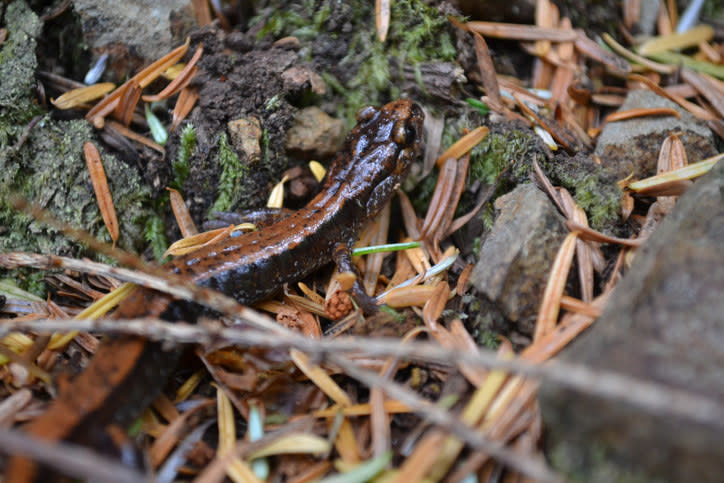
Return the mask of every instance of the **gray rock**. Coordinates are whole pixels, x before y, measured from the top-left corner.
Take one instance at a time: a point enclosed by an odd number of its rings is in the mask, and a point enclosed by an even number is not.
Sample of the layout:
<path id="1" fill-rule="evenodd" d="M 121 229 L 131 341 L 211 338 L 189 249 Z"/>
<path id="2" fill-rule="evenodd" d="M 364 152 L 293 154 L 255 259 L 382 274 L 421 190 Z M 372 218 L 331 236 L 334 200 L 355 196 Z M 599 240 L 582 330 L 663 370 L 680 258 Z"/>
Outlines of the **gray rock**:
<path id="1" fill-rule="evenodd" d="M 344 139 L 344 123 L 340 120 L 331 117 L 316 106 L 312 106 L 300 110 L 287 134 L 285 146 L 287 150 L 297 155 L 309 158 L 328 157 L 336 153 Z"/>
<path id="2" fill-rule="evenodd" d="M 675 109 L 680 115 L 680 120 L 673 116 L 649 116 L 606 124 L 598 139 L 595 154 L 602 160 L 604 165 L 614 170 L 621 179 L 633 173 L 638 179 L 655 174 L 657 161 L 662 142 L 672 133 L 677 133 L 684 145 L 690 163 L 702 160 L 716 154 L 713 134 L 709 128 L 699 122 L 689 113 L 678 105 L 647 90 L 632 90 L 628 95 L 624 103 L 619 110 L 627 110 L 636 108 L 667 107 Z"/>
<path id="3" fill-rule="evenodd" d="M 195 25 L 191 0 L 131 0 L 120 2 L 105 0 L 73 0 L 74 8 L 80 17 L 85 41 L 91 49 L 104 51 L 120 44 L 127 48 L 131 55 L 141 57 L 147 61 L 159 58 L 178 46 Z"/>
<path id="4" fill-rule="evenodd" d="M 724 403 L 724 210 L 724 163 L 720 162 L 710 173 L 691 187 L 637 255 L 632 267 L 616 288 L 603 314 L 593 326 L 564 351 L 562 359 L 667 385 Z M 555 464 L 588 480 L 601 469 L 595 461 L 616 462 L 625 471 L 633 470 L 648 479 L 656 477 L 671 481 L 721 481 L 724 469 L 724 424 L 711 427 L 667 415 L 656 414 L 625 404 L 569 391 L 551 384 L 542 386 L 541 402 Z"/>
<path id="5" fill-rule="evenodd" d="M 471 282 L 483 298 L 508 321 L 515 323 L 517 332 L 528 335 L 532 334 L 537 313 L 550 269 L 558 249 L 566 235 L 565 221 L 545 194 L 532 184 L 519 185 L 510 193 L 497 199 L 494 206 L 501 211 L 481 248 L 478 261 L 471 275 Z"/>

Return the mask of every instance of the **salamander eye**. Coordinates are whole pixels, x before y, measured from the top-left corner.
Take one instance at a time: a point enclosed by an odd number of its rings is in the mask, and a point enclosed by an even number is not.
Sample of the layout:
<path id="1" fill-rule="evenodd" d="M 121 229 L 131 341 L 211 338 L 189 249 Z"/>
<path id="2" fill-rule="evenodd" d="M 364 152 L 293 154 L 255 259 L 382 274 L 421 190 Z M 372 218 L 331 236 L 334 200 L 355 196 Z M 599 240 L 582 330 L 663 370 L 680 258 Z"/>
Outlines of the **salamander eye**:
<path id="1" fill-rule="evenodd" d="M 406 145 L 414 141 L 417 133 L 413 125 L 411 124 L 399 123 L 394 127 L 393 138 L 394 142 L 402 145 Z"/>
<path id="2" fill-rule="evenodd" d="M 356 117 L 357 122 L 359 123 L 371 120 L 375 116 L 378 111 L 378 109 L 372 106 L 368 106 L 362 108 L 357 112 Z"/>

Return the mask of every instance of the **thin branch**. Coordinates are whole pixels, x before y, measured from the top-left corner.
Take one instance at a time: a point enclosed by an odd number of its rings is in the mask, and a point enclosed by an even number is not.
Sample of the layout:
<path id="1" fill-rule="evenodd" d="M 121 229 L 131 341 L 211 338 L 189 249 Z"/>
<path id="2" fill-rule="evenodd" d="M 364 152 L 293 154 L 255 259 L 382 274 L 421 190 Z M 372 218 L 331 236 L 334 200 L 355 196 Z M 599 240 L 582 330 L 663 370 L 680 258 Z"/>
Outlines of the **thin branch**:
<path id="1" fill-rule="evenodd" d="M 181 323 L 170 323 L 156 319 L 147 318 L 127 320 L 118 319 L 78 320 L 66 321 L 51 319 L 16 322 L 8 319 L 0 325 L 0 336 L 13 331 L 35 331 L 43 333 L 70 330 L 131 334 L 168 342 L 210 344 L 222 341 L 243 347 L 296 348 L 310 355 L 358 354 L 363 353 L 368 357 L 390 356 L 445 365 L 462 363 L 488 368 L 506 370 L 530 378 L 549 381 L 577 391 L 598 396 L 609 400 L 626 402 L 645 409 L 650 413 L 665 414 L 724 429 L 724 408 L 715 400 L 668 385 L 656 383 L 615 372 L 590 368 L 583 365 L 561 361 L 551 361 L 541 366 L 521 359 L 500 360 L 494 351 L 481 349 L 475 353 L 462 352 L 443 348 L 432 342 L 410 342 L 402 345 L 399 340 L 387 338 L 341 337 L 334 339 L 311 339 L 290 331 L 273 333 L 235 327 L 226 328 L 219 324 L 192 325 Z"/>

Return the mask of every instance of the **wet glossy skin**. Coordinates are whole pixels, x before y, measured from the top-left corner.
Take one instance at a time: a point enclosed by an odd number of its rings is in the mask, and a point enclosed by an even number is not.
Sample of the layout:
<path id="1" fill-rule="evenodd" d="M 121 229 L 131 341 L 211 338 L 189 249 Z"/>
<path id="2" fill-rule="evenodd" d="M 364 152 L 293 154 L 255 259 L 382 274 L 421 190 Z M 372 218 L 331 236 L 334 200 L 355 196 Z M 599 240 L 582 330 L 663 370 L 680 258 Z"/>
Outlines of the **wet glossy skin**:
<path id="1" fill-rule="evenodd" d="M 357 125 L 346 138 L 344 146 L 331 166 L 321 192 L 302 209 L 284 220 L 258 231 L 231 238 L 176 259 L 168 265 L 170 271 L 234 297 L 241 303 L 250 304 L 269 296 L 284 284 L 300 280 L 331 260 L 334 251 L 342 244 L 348 246 L 354 242 L 362 226 L 384 206 L 404 179 L 413 160 L 421 153 L 423 113 L 419 106 L 407 100 L 399 100 L 377 109 L 369 107 L 359 111 Z M 28 434 L 51 441 L 64 440 L 96 446 L 98 434 L 111 422 L 127 424 L 155 399 L 180 357 L 181 351 L 164 352 L 159 345 L 141 338 L 127 336 L 105 340 L 87 368 L 51 405 L 46 412 L 27 427 Z M 166 295 L 142 288 L 131 295 L 116 312 L 118 319 L 148 316 L 174 321 L 178 320 L 195 321 L 201 309 L 194 304 L 175 301 Z M 5 481 L 22 482 L 45 477 L 31 461 L 23 458 L 11 458 Z"/>

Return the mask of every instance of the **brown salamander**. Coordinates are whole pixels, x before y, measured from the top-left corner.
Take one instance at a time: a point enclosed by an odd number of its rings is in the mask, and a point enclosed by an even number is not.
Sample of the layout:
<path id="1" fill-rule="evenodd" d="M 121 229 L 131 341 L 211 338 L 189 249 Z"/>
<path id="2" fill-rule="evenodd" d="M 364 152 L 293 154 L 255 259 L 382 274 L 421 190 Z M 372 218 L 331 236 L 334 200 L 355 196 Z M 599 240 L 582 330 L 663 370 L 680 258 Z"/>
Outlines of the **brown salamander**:
<path id="1" fill-rule="evenodd" d="M 303 208 L 285 219 L 258 231 L 227 239 L 176 259 L 167 265 L 171 272 L 187 278 L 197 284 L 217 290 L 233 297 L 243 304 L 250 304 L 270 296 L 284 284 L 300 280 L 330 261 L 339 246 L 349 247 L 355 240 L 362 226 L 382 208 L 403 180 L 412 161 L 420 153 L 423 114 L 421 108 L 409 100 L 398 100 L 380 108 L 366 107 L 358 113 L 356 126 L 347 137 L 343 147 L 330 168 L 321 192 Z M 178 361 L 181 351 L 163 351 L 159 344 L 138 337 L 121 336 L 106 339 L 88 366 L 51 404 L 46 412 L 25 427 L 29 435 L 51 441 L 63 440 L 91 446 L 109 423 L 127 424 L 155 399 Z M 159 317 L 165 320 L 195 322 L 202 307 L 147 289 L 137 289 L 116 312 L 117 318 Z M 12 457 L 4 480 L 12 483 L 32 481 L 40 475 L 39 467 L 27 458 Z"/>

